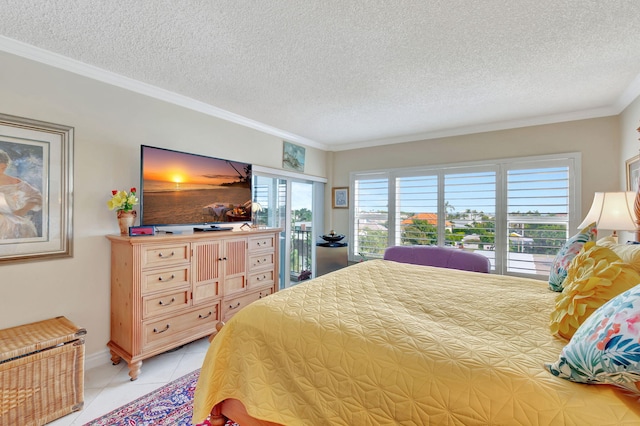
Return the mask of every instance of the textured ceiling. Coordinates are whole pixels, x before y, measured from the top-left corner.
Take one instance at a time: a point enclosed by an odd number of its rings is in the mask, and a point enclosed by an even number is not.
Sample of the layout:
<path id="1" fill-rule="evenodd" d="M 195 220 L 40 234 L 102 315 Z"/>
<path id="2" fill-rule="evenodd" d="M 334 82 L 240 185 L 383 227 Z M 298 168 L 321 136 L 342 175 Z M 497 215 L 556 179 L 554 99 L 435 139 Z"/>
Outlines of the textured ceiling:
<path id="1" fill-rule="evenodd" d="M 76 0 L 70 1 L 4 0 L 0 1 L 0 49 L 51 62 L 65 63 L 66 57 L 127 79 L 130 86 L 137 82 L 173 94 L 183 104 L 259 128 L 299 143 L 333 150 L 535 124 L 617 114 L 640 93 L 640 1 L 530 0 L 441 1 L 325 0 L 316 2 L 300 0 L 181 0 Z M 56 62 L 41 53 L 40 49 L 55 53 Z"/>

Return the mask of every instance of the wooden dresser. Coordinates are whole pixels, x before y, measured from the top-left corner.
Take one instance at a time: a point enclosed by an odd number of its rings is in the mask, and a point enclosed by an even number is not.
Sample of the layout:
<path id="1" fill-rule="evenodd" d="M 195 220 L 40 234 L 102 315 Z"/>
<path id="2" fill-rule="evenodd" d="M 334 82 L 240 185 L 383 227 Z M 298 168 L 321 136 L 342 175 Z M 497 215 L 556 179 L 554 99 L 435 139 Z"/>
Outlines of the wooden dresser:
<path id="1" fill-rule="evenodd" d="M 130 380 L 135 380 L 140 373 L 142 360 L 214 333 L 218 322 L 227 320 L 243 307 L 278 290 L 279 229 L 270 228 L 247 231 L 225 231 L 133 237 L 114 235 L 107 236 L 111 243 L 111 338 L 107 345 L 110 350 L 112 363 L 117 364 L 123 359 L 128 363 Z"/>

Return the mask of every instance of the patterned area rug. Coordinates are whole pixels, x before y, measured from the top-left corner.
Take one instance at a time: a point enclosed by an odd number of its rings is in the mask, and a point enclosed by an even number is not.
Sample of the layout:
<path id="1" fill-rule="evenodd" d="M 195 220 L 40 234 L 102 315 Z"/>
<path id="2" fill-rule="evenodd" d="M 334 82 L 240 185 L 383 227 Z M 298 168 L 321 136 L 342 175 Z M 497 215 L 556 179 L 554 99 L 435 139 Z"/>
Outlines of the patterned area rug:
<path id="1" fill-rule="evenodd" d="M 191 426 L 194 393 L 200 370 L 196 370 L 176 380 L 109 413 L 84 425 L 86 426 Z M 239 426 L 235 423 L 228 421 L 225 426 Z M 209 426 L 207 420 L 199 426 Z"/>

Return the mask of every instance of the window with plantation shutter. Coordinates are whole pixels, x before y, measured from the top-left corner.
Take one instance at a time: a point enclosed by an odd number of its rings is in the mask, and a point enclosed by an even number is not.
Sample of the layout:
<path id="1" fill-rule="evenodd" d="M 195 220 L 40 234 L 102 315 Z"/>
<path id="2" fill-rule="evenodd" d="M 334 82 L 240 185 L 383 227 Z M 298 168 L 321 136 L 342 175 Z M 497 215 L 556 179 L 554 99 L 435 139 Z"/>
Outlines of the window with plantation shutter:
<path id="1" fill-rule="evenodd" d="M 386 173 L 374 173 L 372 174 L 362 174 L 352 187 L 354 198 L 353 244 L 351 252 L 357 254 L 362 260 L 375 257 L 381 258 L 388 243 L 389 234 L 388 230 L 389 216 L 389 180 Z"/>
<path id="2" fill-rule="evenodd" d="M 477 252 L 489 258 L 495 273 L 541 277 L 548 277 L 550 265 L 559 249 L 571 234 L 572 224 L 579 224 L 579 186 L 580 154 L 571 154 L 522 158 L 418 168 L 351 173 L 351 182 L 354 198 L 351 214 L 352 219 L 350 256 L 352 261 L 382 257 L 387 246 L 394 245 L 439 245 Z"/>
<path id="3" fill-rule="evenodd" d="M 496 172 L 493 170 L 481 171 L 471 172 L 447 173 L 445 177 L 444 193 L 445 199 L 445 210 L 447 221 L 447 232 L 445 236 L 445 245 L 451 245 L 463 248 L 471 245 L 490 248 L 495 245 L 496 195 Z M 462 228 L 463 232 L 454 232 Z"/>
<path id="4" fill-rule="evenodd" d="M 536 167 L 532 164 L 532 168 L 516 168 L 507 171 L 507 227 L 509 247 L 505 267 L 508 272 L 538 275 L 548 275 L 551 263 L 560 248 L 569 236 L 570 167 L 565 165 L 554 167 Z"/>
<path id="5" fill-rule="evenodd" d="M 424 175 L 420 176 L 396 177 L 396 218 L 396 245 L 425 245 L 438 244 L 438 175 Z"/>

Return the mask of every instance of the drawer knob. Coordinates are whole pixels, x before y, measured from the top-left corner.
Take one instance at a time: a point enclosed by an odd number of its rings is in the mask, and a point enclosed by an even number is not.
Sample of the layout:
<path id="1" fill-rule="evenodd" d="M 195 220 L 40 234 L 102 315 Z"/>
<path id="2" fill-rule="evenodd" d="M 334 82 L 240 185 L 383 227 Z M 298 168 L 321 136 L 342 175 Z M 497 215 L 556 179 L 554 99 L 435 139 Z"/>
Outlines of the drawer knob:
<path id="1" fill-rule="evenodd" d="M 161 252 L 157 255 L 161 258 L 165 258 L 165 257 L 164 253 L 162 252 Z M 171 257 L 175 255 L 175 252 L 173 251 L 168 255 L 170 256 L 166 256 L 166 258 L 167 258 Z"/>
<path id="2" fill-rule="evenodd" d="M 200 319 L 204 319 L 210 317 L 212 315 L 212 311 L 209 311 L 207 315 L 205 315 L 199 314 L 198 318 Z"/>
<path id="3" fill-rule="evenodd" d="M 167 281 L 171 281 L 171 280 L 175 279 L 175 275 L 173 273 L 166 282 Z M 164 276 L 159 276 L 158 279 L 160 281 L 164 281 L 166 280 L 162 277 Z"/>
<path id="4" fill-rule="evenodd" d="M 167 303 L 165 303 L 161 300 L 159 301 L 159 305 L 164 306 L 168 306 L 175 302 L 175 300 L 177 299 L 173 298 Z"/>
<path id="5" fill-rule="evenodd" d="M 231 305 L 229 305 L 229 309 L 231 310 L 232 309 L 236 309 L 240 307 L 241 303 L 239 301 L 235 306 Z"/>
<path id="6" fill-rule="evenodd" d="M 159 330 L 155 328 L 153 330 L 154 333 L 158 334 L 162 333 L 166 331 L 170 328 L 170 326 L 168 323 L 165 328 L 163 330 Z"/>

